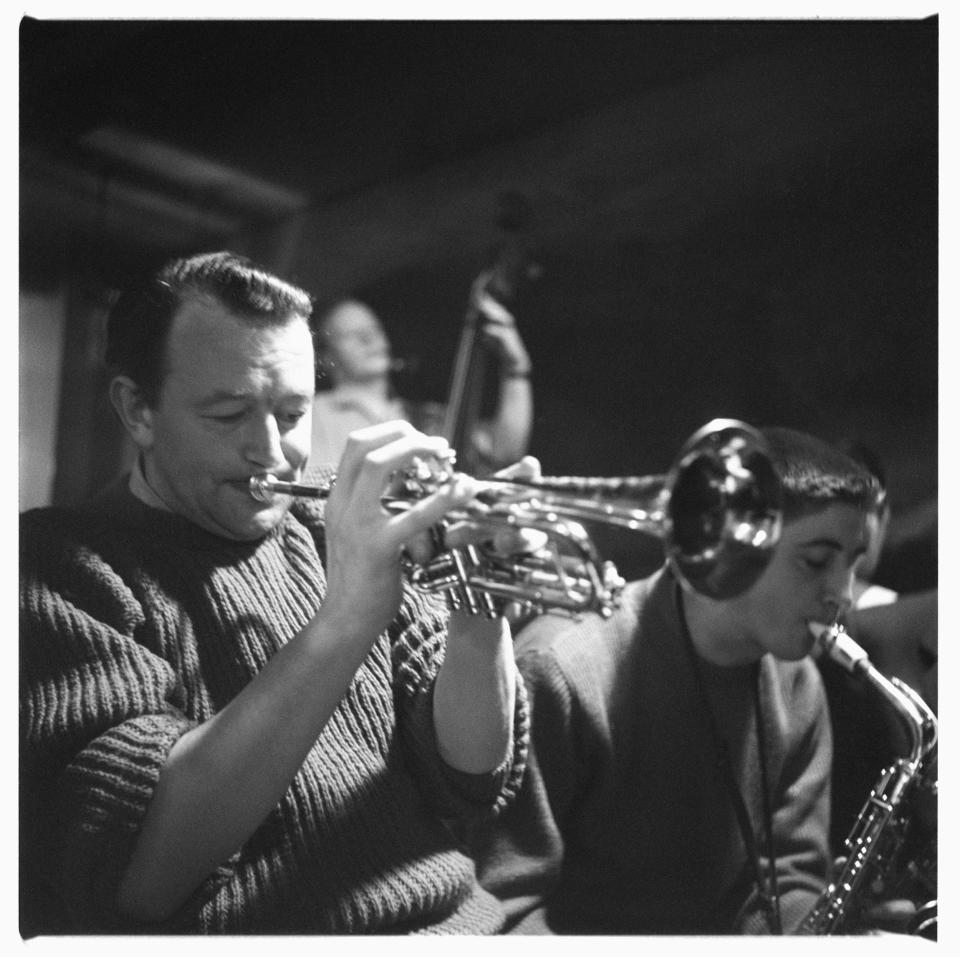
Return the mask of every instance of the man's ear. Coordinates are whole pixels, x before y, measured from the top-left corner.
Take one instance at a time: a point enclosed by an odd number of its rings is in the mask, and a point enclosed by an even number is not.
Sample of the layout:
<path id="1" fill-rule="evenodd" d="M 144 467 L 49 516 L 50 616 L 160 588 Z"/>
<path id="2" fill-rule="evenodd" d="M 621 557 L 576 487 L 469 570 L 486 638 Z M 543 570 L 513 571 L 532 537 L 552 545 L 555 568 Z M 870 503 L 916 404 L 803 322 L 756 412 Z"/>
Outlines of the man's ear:
<path id="1" fill-rule="evenodd" d="M 153 413 L 136 383 L 127 376 L 115 376 L 110 384 L 109 391 L 110 400 L 123 424 L 140 450 L 147 450 L 152 447 L 154 438 L 153 429 Z"/>

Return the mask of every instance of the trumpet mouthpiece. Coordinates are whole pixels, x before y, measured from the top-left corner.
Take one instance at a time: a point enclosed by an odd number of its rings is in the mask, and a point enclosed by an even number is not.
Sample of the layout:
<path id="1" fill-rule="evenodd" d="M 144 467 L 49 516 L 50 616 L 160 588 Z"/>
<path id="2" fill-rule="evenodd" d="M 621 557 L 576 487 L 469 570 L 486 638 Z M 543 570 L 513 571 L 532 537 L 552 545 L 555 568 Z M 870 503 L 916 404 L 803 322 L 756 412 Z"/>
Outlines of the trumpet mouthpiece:
<path id="1" fill-rule="evenodd" d="M 274 476 L 268 474 L 259 476 L 251 476 L 249 483 L 249 490 L 252 497 L 258 501 L 265 502 L 269 500 L 272 496 L 271 486 L 277 482 Z"/>
<path id="2" fill-rule="evenodd" d="M 280 480 L 271 474 L 267 474 L 251 477 L 249 483 L 249 490 L 252 497 L 262 502 L 268 502 L 275 494 L 283 494 L 302 497 L 315 498 L 326 498 L 329 494 L 332 481 L 326 485 L 308 485 Z"/>

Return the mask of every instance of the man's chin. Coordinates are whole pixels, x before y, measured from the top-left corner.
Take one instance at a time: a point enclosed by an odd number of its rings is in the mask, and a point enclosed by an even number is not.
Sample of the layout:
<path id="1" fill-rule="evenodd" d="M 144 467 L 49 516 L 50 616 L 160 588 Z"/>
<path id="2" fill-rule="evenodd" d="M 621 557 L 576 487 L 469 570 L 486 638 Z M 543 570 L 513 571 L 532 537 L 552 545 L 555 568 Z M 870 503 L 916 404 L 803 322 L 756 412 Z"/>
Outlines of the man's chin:
<path id="1" fill-rule="evenodd" d="M 798 652 L 794 660 L 798 660 L 809 655 L 813 652 L 816 645 L 816 638 L 807 627 L 804 627 L 802 634 L 799 637 L 797 645 Z"/>
<path id="2" fill-rule="evenodd" d="M 267 508 L 261 510 L 249 519 L 243 532 L 243 540 L 250 541 L 259 539 L 270 533 L 280 523 L 289 507 L 287 504 L 278 502 Z"/>
<path id="3" fill-rule="evenodd" d="M 271 532 L 282 520 L 289 506 L 279 501 L 267 507 L 263 507 L 246 514 L 229 514 L 209 529 L 224 537 L 235 541 L 248 542 L 257 541 Z"/>

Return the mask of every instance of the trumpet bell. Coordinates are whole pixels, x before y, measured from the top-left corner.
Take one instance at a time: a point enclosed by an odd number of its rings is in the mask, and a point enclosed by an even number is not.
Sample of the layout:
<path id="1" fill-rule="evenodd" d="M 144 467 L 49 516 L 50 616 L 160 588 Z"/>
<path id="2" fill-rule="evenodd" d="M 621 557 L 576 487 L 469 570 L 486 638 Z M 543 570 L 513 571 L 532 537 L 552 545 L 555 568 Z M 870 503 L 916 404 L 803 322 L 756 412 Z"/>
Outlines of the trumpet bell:
<path id="1" fill-rule="evenodd" d="M 654 535 L 662 540 L 665 554 L 684 586 L 720 601 L 747 591 L 768 565 L 781 533 L 781 488 L 762 435 L 744 422 L 716 418 L 688 439 L 670 471 L 664 475 L 613 477 L 556 476 L 530 480 L 492 476 L 484 480 L 476 501 L 446 516 L 435 529 L 443 546 L 433 559 L 406 568 L 413 584 L 425 591 L 445 594 L 451 606 L 476 614 L 495 615 L 512 602 L 536 613 L 551 612 L 573 615 L 592 611 L 608 617 L 617 605 L 624 583 L 612 562 L 602 561 L 582 524 L 591 522 Z M 465 519 L 483 525 L 494 539 L 497 530 L 528 529 L 542 533 L 546 544 L 540 549 L 501 555 L 489 548 L 448 546 L 443 536 L 450 523 Z M 384 508 L 398 510 L 434 492 L 452 476 L 449 461 L 434 469 L 419 466 L 403 473 L 399 489 L 381 497 Z M 335 478 L 323 486 L 299 485 L 266 475 L 251 478 L 250 495 L 262 501 L 279 494 L 325 498 Z"/>
<path id="2" fill-rule="evenodd" d="M 665 553 L 682 581 L 694 590 L 718 600 L 730 599 L 749 589 L 769 564 L 782 531 L 782 495 L 780 481 L 770 460 L 762 434 L 741 421 L 717 418 L 700 429 L 686 442 L 665 482 L 666 512 L 663 534 Z"/>

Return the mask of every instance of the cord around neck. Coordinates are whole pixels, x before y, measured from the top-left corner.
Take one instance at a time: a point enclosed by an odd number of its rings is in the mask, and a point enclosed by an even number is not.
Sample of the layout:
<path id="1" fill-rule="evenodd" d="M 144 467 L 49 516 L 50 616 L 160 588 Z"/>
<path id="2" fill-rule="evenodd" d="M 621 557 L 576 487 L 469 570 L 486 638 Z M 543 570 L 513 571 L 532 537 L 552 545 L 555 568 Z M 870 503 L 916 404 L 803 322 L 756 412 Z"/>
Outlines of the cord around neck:
<path id="1" fill-rule="evenodd" d="M 682 586 L 676 581 L 674 596 L 675 603 L 703 713 L 707 721 L 716 753 L 717 767 L 721 774 L 735 812 L 759 896 L 765 907 L 771 932 L 778 935 L 783 934 L 776 871 L 776 860 L 773 843 L 772 812 L 768 782 L 766 747 L 759 683 L 760 674 L 759 661 L 752 665 L 752 683 L 760 768 L 761 792 L 768 861 L 768 879 L 764 878 L 755 832 L 745 803 L 733 773 L 727 742 L 720 733 L 706 689 L 700 663 L 687 622 L 682 599 Z"/>

